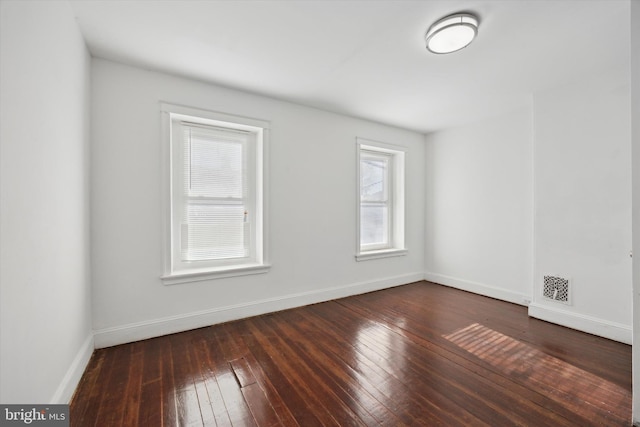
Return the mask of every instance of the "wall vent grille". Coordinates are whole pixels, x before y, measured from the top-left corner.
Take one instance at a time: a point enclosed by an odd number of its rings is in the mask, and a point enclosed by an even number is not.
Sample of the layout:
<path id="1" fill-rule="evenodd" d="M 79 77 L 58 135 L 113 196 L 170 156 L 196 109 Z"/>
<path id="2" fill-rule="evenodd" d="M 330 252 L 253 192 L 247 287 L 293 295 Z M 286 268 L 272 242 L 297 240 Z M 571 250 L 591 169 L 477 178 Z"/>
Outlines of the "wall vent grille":
<path id="1" fill-rule="evenodd" d="M 543 283 L 543 298 L 566 304 L 571 304 L 570 293 L 570 279 L 554 275 L 545 275 Z"/>

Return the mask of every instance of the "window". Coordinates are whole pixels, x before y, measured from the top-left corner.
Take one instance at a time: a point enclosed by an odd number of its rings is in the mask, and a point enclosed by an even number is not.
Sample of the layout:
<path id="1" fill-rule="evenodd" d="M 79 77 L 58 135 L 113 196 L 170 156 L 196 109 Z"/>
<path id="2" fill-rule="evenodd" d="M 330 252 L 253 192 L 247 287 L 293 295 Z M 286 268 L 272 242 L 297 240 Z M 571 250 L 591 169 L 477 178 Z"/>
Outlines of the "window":
<path id="1" fill-rule="evenodd" d="M 405 152 L 403 148 L 357 138 L 358 154 L 358 237 L 357 245 L 358 249 L 356 257 L 357 261 L 392 256 L 405 255 L 407 251 L 404 246 L 404 162 Z"/>
<path id="2" fill-rule="evenodd" d="M 169 284 L 231 276 L 267 272 L 268 266 L 265 261 L 264 163 L 263 159 L 268 123 L 216 113 L 162 104 L 166 152 L 168 198 L 167 241 L 166 245 L 164 283 Z"/>

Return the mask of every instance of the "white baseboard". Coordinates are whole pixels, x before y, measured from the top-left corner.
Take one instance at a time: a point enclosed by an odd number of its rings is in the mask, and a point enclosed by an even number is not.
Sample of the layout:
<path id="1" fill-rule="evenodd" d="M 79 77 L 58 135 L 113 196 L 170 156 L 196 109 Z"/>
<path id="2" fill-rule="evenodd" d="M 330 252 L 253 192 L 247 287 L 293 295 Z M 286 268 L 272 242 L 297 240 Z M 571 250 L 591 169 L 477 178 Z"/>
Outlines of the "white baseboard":
<path id="1" fill-rule="evenodd" d="M 51 404 L 69 404 L 72 397 L 89 362 L 94 350 L 94 338 L 92 334 L 85 339 L 76 356 L 67 371 L 56 391 L 50 401 Z"/>
<path id="2" fill-rule="evenodd" d="M 207 310 L 189 313 L 109 328 L 94 331 L 95 348 L 102 348 L 208 326 L 229 321 L 287 309 L 317 303 L 392 287 L 423 280 L 424 274 L 419 272 L 372 281 L 355 283 L 349 285 L 289 295 Z"/>
<path id="3" fill-rule="evenodd" d="M 530 302 L 530 297 L 526 295 L 500 288 L 495 287 L 481 283 L 466 280 L 430 272 L 425 272 L 425 280 L 462 290 L 489 297 L 525 306 Z"/>
<path id="4" fill-rule="evenodd" d="M 553 307 L 534 303 L 529 305 L 528 315 L 532 317 L 578 330 L 627 344 L 632 344 L 632 328 L 629 326 L 569 311 L 558 307 Z"/>

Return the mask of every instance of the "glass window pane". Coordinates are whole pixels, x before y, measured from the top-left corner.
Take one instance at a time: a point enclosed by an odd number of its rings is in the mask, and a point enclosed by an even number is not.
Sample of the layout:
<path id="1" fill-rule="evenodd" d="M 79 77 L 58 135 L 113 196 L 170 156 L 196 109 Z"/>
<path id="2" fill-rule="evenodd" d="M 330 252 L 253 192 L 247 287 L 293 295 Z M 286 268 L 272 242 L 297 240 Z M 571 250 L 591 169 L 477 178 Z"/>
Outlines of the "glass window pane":
<path id="1" fill-rule="evenodd" d="M 361 245 L 369 245 L 373 244 L 380 245 L 384 245 L 388 244 L 388 207 L 383 205 L 372 205 L 362 204 L 360 212 L 361 214 L 360 224 L 361 228 L 360 233 Z"/>
<path id="2" fill-rule="evenodd" d="M 360 168 L 360 192 L 361 200 L 366 201 L 383 201 L 387 200 L 387 180 L 388 160 L 383 158 L 370 158 L 366 157 L 361 159 Z"/>

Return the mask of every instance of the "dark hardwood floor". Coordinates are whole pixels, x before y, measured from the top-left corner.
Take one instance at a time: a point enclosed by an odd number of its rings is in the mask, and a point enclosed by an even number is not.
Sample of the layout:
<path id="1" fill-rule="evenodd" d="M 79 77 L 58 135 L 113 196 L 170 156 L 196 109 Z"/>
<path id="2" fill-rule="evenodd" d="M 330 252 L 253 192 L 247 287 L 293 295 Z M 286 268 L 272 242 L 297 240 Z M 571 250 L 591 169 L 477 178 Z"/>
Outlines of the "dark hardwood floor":
<path id="1" fill-rule="evenodd" d="M 527 317 L 526 308 L 422 281 L 400 287 L 95 351 L 71 403 L 71 426 L 377 426 L 510 426 L 619 426 L 631 424 L 631 347 Z"/>

